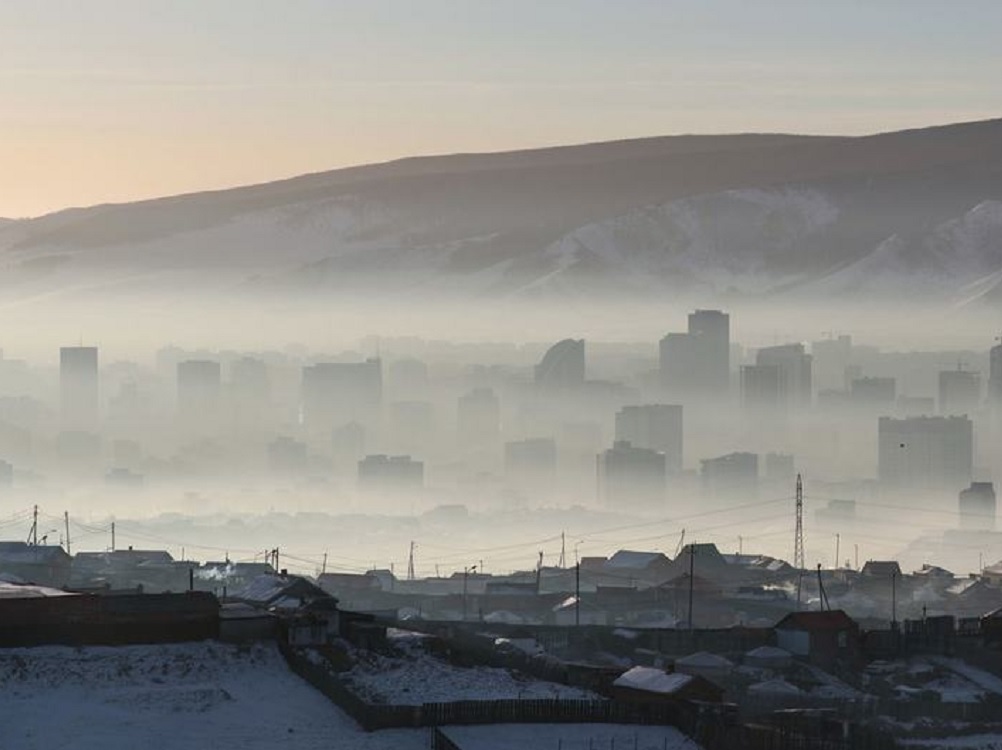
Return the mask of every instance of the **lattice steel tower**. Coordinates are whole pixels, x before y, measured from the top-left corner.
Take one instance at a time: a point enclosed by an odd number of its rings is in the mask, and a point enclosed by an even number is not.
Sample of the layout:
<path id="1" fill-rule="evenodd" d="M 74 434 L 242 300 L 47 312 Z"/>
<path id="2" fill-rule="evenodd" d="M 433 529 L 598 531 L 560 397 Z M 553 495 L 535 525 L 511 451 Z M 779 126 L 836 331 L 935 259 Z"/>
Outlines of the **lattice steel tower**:
<path id="1" fill-rule="evenodd" d="M 803 517 L 803 485 L 801 475 L 798 473 L 796 480 L 796 523 L 795 534 L 794 567 L 799 570 L 804 570 Z"/>

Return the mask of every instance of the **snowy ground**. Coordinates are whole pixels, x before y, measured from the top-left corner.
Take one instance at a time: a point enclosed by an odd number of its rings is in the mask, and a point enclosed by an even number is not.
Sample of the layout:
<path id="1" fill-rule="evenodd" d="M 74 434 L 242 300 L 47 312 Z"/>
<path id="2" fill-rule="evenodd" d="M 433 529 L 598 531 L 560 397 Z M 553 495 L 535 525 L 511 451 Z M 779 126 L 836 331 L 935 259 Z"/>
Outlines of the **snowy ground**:
<path id="1" fill-rule="evenodd" d="M 460 668 L 436 657 L 426 651 L 427 638 L 397 630 L 391 640 L 401 653 L 400 657 L 386 657 L 368 652 L 357 652 L 360 661 L 345 677 L 357 693 L 369 701 L 406 705 L 467 700 L 527 699 L 550 698 L 601 700 L 600 696 L 585 690 L 514 674 L 505 669 L 485 667 Z"/>
<path id="2" fill-rule="evenodd" d="M 928 658 L 929 661 L 947 668 L 960 675 L 983 690 L 998 695 L 1002 695 L 1002 680 L 994 675 L 967 663 L 960 659 L 933 656 Z"/>
<path id="3" fill-rule="evenodd" d="M 177 750 L 205 747 L 261 750 L 284 747 L 300 750 L 415 750 L 428 747 L 428 730 L 397 730 L 367 734 L 322 695 L 291 672 L 274 646 L 257 645 L 248 649 L 211 642 L 119 647 L 0 649 L 0 746 L 3 750 L 75 748 Z"/>
<path id="4" fill-rule="evenodd" d="M 1002 734 L 983 734 L 959 737 L 918 740 L 901 740 L 902 744 L 908 747 L 921 748 L 962 748 L 966 750 L 1002 750 Z"/>
<path id="5" fill-rule="evenodd" d="M 936 656 L 919 656 L 906 660 L 876 663 L 870 667 L 871 674 L 889 681 L 900 697 L 904 699 L 924 691 L 932 691 L 938 693 L 943 703 L 978 703 L 990 697 L 1002 696 L 1002 679 L 959 659 Z"/>
<path id="6" fill-rule="evenodd" d="M 670 727 L 609 725 L 605 724 L 512 724 L 504 725 L 448 727 L 442 731 L 463 750 L 575 750 L 684 750 L 699 750 L 698 746 L 675 729 Z"/>

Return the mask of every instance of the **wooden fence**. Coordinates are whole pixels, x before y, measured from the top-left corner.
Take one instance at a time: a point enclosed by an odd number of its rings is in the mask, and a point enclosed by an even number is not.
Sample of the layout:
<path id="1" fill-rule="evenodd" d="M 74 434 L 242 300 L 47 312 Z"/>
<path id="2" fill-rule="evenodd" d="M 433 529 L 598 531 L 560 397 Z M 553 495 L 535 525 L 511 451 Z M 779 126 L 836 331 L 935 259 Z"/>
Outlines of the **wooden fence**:
<path id="1" fill-rule="evenodd" d="M 632 704 L 603 700 L 525 699 L 457 701 L 416 705 L 390 705 L 369 703 L 358 696 L 324 666 L 308 659 L 300 652 L 284 643 L 279 648 L 293 671 L 324 694 L 368 731 L 393 728 L 433 727 L 452 724 L 535 723 L 595 723 L 646 724 L 674 726 L 684 730 L 687 722 L 681 707 L 674 705 Z"/>

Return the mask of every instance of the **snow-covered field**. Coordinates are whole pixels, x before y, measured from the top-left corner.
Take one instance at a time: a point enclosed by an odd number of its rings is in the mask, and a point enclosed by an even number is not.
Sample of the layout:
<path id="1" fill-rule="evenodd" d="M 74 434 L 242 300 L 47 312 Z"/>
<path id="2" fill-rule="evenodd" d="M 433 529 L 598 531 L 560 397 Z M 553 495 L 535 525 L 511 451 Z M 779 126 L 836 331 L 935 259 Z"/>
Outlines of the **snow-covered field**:
<path id="1" fill-rule="evenodd" d="M 527 699 L 550 698 L 600 700 L 600 696 L 585 690 L 540 680 L 527 676 L 518 676 L 504 669 L 485 667 L 460 668 L 436 657 L 425 650 L 423 636 L 397 631 L 392 640 L 401 653 L 400 657 L 386 657 L 366 652 L 358 652 L 362 660 L 346 675 L 353 689 L 363 697 L 374 702 L 409 705 L 467 700 Z"/>
<path id="2" fill-rule="evenodd" d="M 513 724 L 505 725 L 449 727 L 442 731 L 463 750 L 525 750 L 529 748 L 541 750 L 606 750 L 618 748 L 625 750 L 699 750 L 698 746 L 672 727 L 639 726 L 626 726 L 603 724 Z"/>
<path id="3" fill-rule="evenodd" d="M 395 730 L 369 734 L 304 681 L 291 673 L 275 646 L 256 645 L 248 649 L 211 642 L 117 647 L 0 649 L 0 746 L 2 750 L 78 748 L 167 750 L 201 748 L 328 750 L 417 750 L 428 746 L 428 730 Z"/>

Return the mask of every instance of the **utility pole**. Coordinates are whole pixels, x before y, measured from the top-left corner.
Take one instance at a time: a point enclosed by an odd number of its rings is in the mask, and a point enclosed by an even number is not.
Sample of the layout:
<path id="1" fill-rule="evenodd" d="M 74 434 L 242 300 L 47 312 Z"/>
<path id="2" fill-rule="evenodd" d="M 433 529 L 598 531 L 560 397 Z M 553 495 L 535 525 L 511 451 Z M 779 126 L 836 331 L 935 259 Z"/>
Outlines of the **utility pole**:
<path id="1" fill-rule="evenodd" d="M 694 565 L 695 545 L 690 541 L 689 548 L 689 581 L 688 604 L 688 622 L 690 634 L 694 630 L 693 615 L 694 572 Z"/>
<path id="2" fill-rule="evenodd" d="M 559 568 L 564 569 L 566 560 L 565 555 L 566 550 L 565 545 L 565 534 L 563 531 L 561 534 L 561 550 L 558 565 Z"/>
<path id="3" fill-rule="evenodd" d="M 854 564 L 855 570 L 859 571 L 859 551 L 858 544 L 854 544 Z"/>
<path id="4" fill-rule="evenodd" d="M 892 597 L 892 620 L 891 622 L 892 630 L 897 631 L 896 608 L 896 580 L 897 574 L 893 570 L 891 575 Z"/>
<path id="5" fill-rule="evenodd" d="M 414 580 L 415 578 L 414 555 L 415 545 L 414 541 L 411 541 L 409 551 L 407 575 L 407 580 Z"/>
<path id="6" fill-rule="evenodd" d="M 839 569 L 840 544 L 840 533 L 836 533 L 836 550 L 835 561 L 833 569 Z"/>
<path id="7" fill-rule="evenodd" d="M 798 473 L 796 479 L 796 503 L 795 507 L 796 523 L 795 536 L 794 567 L 800 570 L 804 570 L 803 523 L 803 486 L 801 474 Z"/>
<path id="8" fill-rule="evenodd" d="M 475 565 L 471 567 L 464 567 L 463 585 L 462 604 L 462 619 L 464 623 L 467 619 L 467 605 L 468 583 L 468 576 L 471 571 L 475 572 L 477 568 Z"/>
<path id="9" fill-rule="evenodd" d="M 38 512 L 38 507 L 36 504 L 33 508 L 33 521 L 28 538 L 31 545 L 37 546 L 38 540 L 37 532 Z"/>
<path id="10" fill-rule="evenodd" d="M 70 529 L 69 524 L 68 511 L 64 511 L 65 539 L 66 537 L 66 550 L 68 555 L 71 554 L 71 550 Z"/>
<path id="11" fill-rule="evenodd" d="M 575 626 L 580 626 L 580 609 L 581 605 L 580 578 L 580 563 L 576 563 L 575 568 Z"/>
<path id="12" fill-rule="evenodd" d="M 321 575 L 325 574 L 328 555 L 328 554 L 325 550 L 323 557 L 321 573 Z"/>
<path id="13" fill-rule="evenodd" d="M 830 606 L 827 597 L 823 584 L 822 575 L 822 567 L 821 563 L 817 563 L 817 571 L 819 591 L 819 610 L 823 611 L 826 609 L 830 610 Z"/>
<path id="14" fill-rule="evenodd" d="M 111 524 L 111 551 L 114 552 L 116 547 L 115 533 L 116 529 L 115 528 L 115 523 L 114 520 Z"/>

